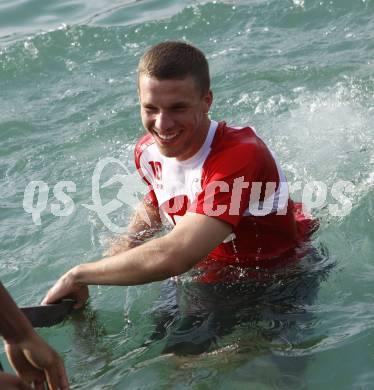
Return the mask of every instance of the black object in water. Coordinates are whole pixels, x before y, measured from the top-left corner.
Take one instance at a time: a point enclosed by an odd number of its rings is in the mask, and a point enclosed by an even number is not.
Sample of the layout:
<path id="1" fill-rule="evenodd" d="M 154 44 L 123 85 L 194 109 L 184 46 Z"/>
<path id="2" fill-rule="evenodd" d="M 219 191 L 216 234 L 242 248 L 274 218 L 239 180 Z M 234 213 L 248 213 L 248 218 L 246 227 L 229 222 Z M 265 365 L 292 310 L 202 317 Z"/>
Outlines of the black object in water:
<path id="1" fill-rule="evenodd" d="M 33 327 L 49 327 L 55 325 L 59 323 L 71 312 L 73 305 L 75 301 L 71 299 L 65 299 L 60 302 L 53 304 L 21 308 L 22 312 L 28 319 L 31 323 Z"/>

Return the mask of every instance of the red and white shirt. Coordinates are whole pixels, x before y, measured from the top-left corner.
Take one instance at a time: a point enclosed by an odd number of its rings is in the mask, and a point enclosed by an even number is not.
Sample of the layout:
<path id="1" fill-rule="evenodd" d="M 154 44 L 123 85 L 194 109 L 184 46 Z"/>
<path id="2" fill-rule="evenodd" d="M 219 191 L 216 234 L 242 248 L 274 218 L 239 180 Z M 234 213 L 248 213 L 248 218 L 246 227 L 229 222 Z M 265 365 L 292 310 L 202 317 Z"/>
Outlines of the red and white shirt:
<path id="1" fill-rule="evenodd" d="M 199 213 L 223 220 L 232 226 L 232 233 L 216 248 L 209 254 L 209 258 L 225 264 L 249 265 L 278 257 L 290 251 L 306 236 L 308 227 L 299 205 L 294 205 L 290 199 L 285 177 L 275 157 L 251 127 L 240 128 L 227 126 L 225 122 L 211 122 L 205 142 L 197 153 L 189 159 L 182 161 L 161 155 L 151 134 L 144 135 L 135 146 L 135 164 L 149 188 L 146 200 L 159 208 L 160 214 L 168 219 L 174 226 L 186 212 Z"/>

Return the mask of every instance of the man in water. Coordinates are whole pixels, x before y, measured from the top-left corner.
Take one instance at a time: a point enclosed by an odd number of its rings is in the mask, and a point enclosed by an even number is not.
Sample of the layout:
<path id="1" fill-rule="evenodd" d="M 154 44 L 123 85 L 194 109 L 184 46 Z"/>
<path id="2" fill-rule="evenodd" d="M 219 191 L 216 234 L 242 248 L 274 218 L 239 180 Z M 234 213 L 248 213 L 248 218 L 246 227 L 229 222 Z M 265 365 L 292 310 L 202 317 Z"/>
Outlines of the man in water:
<path id="1" fill-rule="evenodd" d="M 199 49 L 182 42 L 165 42 L 152 47 L 141 58 L 138 69 L 138 88 L 142 122 L 148 133 L 139 140 L 135 150 L 135 164 L 149 190 L 143 201 L 142 210 L 148 213 L 145 219 L 139 210 L 135 213 L 127 235 L 101 260 L 76 266 L 61 277 L 51 289 L 43 300 L 44 304 L 55 302 L 68 295 L 76 300 L 76 308 L 81 307 L 88 298 L 88 284 L 133 285 L 168 279 L 184 273 L 191 269 L 199 270 L 198 283 L 235 282 L 245 274 L 247 278 L 253 277 L 253 269 L 268 268 L 279 264 L 292 253 L 297 246 L 306 236 L 312 223 L 300 212 L 300 205 L 295 205 L 289 197 L 286 179 L 275 157 L 251 127 L 232 127 L 223 122 L 217 122 L 210 119 L 208 114 L 213 101 L 208 64 L 204 55 Z M 160 226 L 165 218 L 175 227 L 163 236 L 146 241 Z"/>
<path id="2" fill-rule="evenodd" d="M 54 350 L 35 332 L 27 319 L 19 309 L 9 294 L 0 282 L 0 301 L 1 305 L 0 318 L 0 333 L 4 338 L 5 351 L 11 364 L 16 371 L 19 377 L 14 376 L 6 373 L 0 372 L 0 389 L 20 389 L 24 390 L 33 389 L 44 389 L 44 383 L 48 383 L 48 388 L 52 390 L 64 390 L 68 389 L 68 383 L 63 362 Z"/>

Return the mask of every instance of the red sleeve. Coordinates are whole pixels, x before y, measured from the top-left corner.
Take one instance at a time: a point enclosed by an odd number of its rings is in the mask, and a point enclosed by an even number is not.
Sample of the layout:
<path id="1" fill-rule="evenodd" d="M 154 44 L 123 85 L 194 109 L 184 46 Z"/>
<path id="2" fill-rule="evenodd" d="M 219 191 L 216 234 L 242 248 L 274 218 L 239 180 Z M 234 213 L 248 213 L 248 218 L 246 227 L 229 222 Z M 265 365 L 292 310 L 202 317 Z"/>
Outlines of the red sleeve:
<path id="1" fill-rule="evenodd" d="M 144 202 L 152 205 L 157 208 L 159 207 L 157 199 L 151 183 L 146 177 L 144 172 L 141 166 L 141 156 L 145 148 L 149 145 L 152 140 L 149 134 L 144 135 L 137 143 L 134 150 L 134 157 L 136 168 L 139 174 L 142 179 L 146 184 L 148 188 L 148 192 L 143 199 Z"/>
<path id="2" fill-rule="evenodd" d="M 239 144 L 215 154 L 207 160 L 203 167 L 202 190 L 198 195 L 195 201 L 188 210 L 201 214 L 217 218 L 227 222 L 235 227 L 240 221 L 244 212 L 248 209 L 251 198 L 251 192 L 253 192 L 252 196 L 257 196 L 256 200 L 263 200 L 265 195 L 265 187 L 267 182 L 273 182 L 275 189 L 279 183 L 279 178 L 275 162 L 271 154 L 263 142 L 256 142 L 251 144 Z"/>

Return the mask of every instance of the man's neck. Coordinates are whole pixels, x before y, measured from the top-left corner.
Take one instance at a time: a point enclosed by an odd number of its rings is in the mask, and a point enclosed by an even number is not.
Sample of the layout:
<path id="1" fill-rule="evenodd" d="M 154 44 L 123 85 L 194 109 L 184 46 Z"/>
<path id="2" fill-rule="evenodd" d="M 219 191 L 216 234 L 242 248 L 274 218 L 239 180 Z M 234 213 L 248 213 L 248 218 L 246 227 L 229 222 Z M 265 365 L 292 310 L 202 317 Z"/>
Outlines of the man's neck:
<path id="1" fill-rule="evenodd" d="M 200 149 L 201 149 L 205 142 L 210 129 L 211 121 L 208 115 L 206 115 L 206 119 L 205 117 L 203 121 L 201 127 L 202 129 L 199 140 L 196 144 L 195 148 L 193 149 L 191 153 L 189 153 L 185 156 L 180 157 L 182 158 L 177 158 L 178 161 L 183 161 L 187 160 L 191 158 L 198 153 Z"/>

